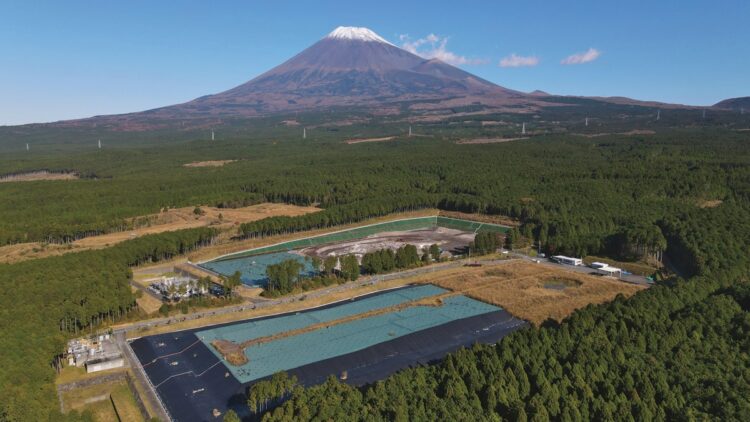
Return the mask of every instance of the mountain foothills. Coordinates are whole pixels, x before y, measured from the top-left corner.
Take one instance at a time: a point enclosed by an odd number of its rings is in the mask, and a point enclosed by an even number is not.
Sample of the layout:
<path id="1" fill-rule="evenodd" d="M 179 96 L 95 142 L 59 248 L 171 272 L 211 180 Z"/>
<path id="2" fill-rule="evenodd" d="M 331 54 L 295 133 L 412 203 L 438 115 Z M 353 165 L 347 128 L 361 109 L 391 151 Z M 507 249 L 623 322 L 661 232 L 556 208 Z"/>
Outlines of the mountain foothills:
<path id="1" fill-rule="evenodd" d="M 0 249 L 34 241 L 37 248 L 64 245 L 83 237 L 132 229 L 137 217 L 180 206 L 234 208 L 267 201 L 319 206 L 323 211 L 294 217 L 271 217 L 237 226 L 235 236 L 244 240 L 337 226 L 397 212 L 427 208 L 502 216 L 518 223 L 517 235 L 547 254 L 593 255 L 626 261 L 641 258 L 638 251 L 662 252 L 674 274 L 632 297 L 581 309 L 560 323 L 551 321 L 514 332 L 495 345 L 459 350 L 437 364 L 404 370 L 372 385 L 353 387 L 333 378 L 320 386 L 304 387 L 282 374 L 255 385 L 249 391 L 249 401 L 279 405 L 257 416 L 268 421 L 317 420 L 555 420 L 746 420 L 750 407 L 750 119 L 741 99 L 704 109 L 614 99 L 551 96 L 541 92 L 524 94 L 497 86 L 439 61 L 423 59 L 396 47 L 365 28 L 340 28 L 283 64 L 239 87 L 184 104 L 144 112 L 50 124 L 0 128 Z M 217 229 L 208 227 L 148 235 L 99 249 L 0 265 L 0 421 L 94 420 L 90 412 L 61 412 L 55 389 L 55 360 L 68 339 L 144 317 L 129 286 L 133 267 L 183 256 L 216 240 Z M 43 171 L 76 175 L 62 180 L 15 181 L 7 177 Z M 208 160 L 223 161 L 223 167 L 185 165 Z"/>
<path id="2" fill-rule="evenodd" d="M 750 111 L 750 97 L 740 97 L 728 99 L 721 101 L 714 105 L 714 107 L 719 108 L 737 110 L 746 111 Z"/>

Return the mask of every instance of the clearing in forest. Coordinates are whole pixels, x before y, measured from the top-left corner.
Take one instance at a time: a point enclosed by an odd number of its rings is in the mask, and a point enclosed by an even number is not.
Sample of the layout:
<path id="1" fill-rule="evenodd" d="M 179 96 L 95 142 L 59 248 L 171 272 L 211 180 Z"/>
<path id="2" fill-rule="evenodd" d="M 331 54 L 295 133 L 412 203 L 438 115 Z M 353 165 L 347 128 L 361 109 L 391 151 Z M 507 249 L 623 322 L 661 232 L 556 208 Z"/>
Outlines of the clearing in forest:
<path id="1" fill-rule="evenodd" d="M 514 141 L 523 140 L 529 139 L 529 137 L 518 137 L 514 138 L 484 138 L 468 139 L 464 139 L 456 141 L 456 144 L 485 144 L 502 143 Z"/>
<path id="2" fill-rule="evenodd" d="M 590 304 L 597 304 L 610 301 L 620 294 L 631 296 L 646 286 L 631 284 L 607 277 L 597 276 L 570 271 L 556 265 L 515 260 L 495 265 L 456 268 L 417 277 L 414 281 L 432 284 L 455 291 L 472 298 L 488 303 L 500 306 L 515 316 L 538 325 L 549 318 L 560 321 L 576 310 Z"/>
<path id="3" fill-rule="evenodd" d="M 185 167 L 200 168 L 203 167 L 220 167 L 233 162 L 235 162 L 238 160 L 209 160 L 207 161 L 203 161 L 187 163 L 182 166 Z"/>
<path id="4" fill-rule="evenodd" d="M 387 137 L 369 138 L 365 138 L 351 139 L 344 141 L 348 144 L 368 143 L 373 142 L 384 142 L 391 141 L 397 138 L 395 137 L 397 136 L 389 136 Z"/>
<path id="5" fill-rule="evenodd" d="M 38 171 L 0 176 L 0 183 L 35 181 L 50 180 L 72 180 L 80 178 L 77 174 L 69 172 L 51 172 L 44 170 L 46 171 Z"/>

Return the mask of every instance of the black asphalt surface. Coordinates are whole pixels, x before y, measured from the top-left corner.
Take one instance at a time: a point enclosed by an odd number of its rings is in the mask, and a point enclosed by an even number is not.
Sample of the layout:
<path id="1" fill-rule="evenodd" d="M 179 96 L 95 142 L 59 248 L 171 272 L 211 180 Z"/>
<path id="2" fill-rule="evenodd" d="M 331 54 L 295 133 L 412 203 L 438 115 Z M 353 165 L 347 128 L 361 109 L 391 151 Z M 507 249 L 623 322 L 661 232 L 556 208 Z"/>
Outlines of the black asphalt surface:
<path id="1" fill-rule="evenodd" d="M 213 417 L 213 410 L 218 409 L 222 415 L 231 407 L 242 415 L 247 415 L 246 397 L 248 388 L 260 379 L 242 385 L 215 355 L 197 337 L 195 333 L 207 327 L 145 337 L 134 340 L 130 344 L 171 418 L 176 421 L 216 421 L 222 419 Z M 402 369 L 419 364 L 429 364 L 460 348 L 477 343 L 495 343 L 508 334 L 526 325 L 524 321 L 515 318 L 505 311 L 499 310 L 494 312 L 454 321 L 435 327 L 413 333 L 351 353 L 289 370 L 289 374 L 296 376 L 301 384 L 308 386 L 323 382 L 330 375 L 340 376 L 343 371 L 347 371 L 347 384 L 362 385 L 374 382 Z M 213 327 L 237 324 L 245 321 L 237 321 Z M 385 293 L 385 291 L 361 297 L 354 300 Z M 336 303 L 314 309 L 321 309 L 339 305 Z M 253 319 L 275 318 L 281 315 Z"/>

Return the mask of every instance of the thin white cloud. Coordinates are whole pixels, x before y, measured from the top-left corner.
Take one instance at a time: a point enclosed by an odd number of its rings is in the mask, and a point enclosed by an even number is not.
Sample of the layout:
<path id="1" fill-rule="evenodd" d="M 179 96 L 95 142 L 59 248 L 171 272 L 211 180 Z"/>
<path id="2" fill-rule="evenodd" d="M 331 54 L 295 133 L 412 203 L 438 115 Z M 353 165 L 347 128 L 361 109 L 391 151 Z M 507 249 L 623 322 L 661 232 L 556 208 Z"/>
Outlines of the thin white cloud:
<path id="1" fill-rule="evenodd" d="M 403 34 L 399 36 L 403 49 L 424 58 L 431 59 L 435 58 L 452 65 L 474 65 L 485 64 L 487 61 L 483 59 L 469 58 L 452 52 L 447 49 L 448 38 L 439 36 L 431 33 L 425 37 L 413 40 L 407 35 Z"/>
<path id="2" fill-rule="evenodd" d="M 514 53 L 501 59 L 499 63 L 499 67 L 532 67 L 538 65 L 539 61 L 539 58 L 535 56 L 520 56 Z"/>
<path id="3" fill-rule="evenodd" d="M 586 51 L 581 53 L 577 53 L 569 56 L 561 61 L 561 64 L 566 65 L 581 64 L 591 62 L 597 59 L 601 55 L 600 51 L 594 48 L 590 48 Z"/>

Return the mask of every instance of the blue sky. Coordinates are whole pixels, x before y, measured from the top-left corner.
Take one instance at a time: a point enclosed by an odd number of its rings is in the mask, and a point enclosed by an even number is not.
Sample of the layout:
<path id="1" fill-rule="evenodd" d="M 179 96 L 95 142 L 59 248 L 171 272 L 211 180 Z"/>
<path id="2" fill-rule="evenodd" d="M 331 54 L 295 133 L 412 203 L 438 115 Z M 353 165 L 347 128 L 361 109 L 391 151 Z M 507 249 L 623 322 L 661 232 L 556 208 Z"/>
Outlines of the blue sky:
<path id="1" fill-rule="evenodd" d="M 737 0 L 699 1 L 433 1 L 415 2 L 382 0 L 366 2 L 348 1 L 86 1 L 0 0 L 0 125 L 40 122 L 142 110 L 181 102 L 234 87 L 286 60 L 338 26 L 367 26 L 396 45 L 405 45 L 423 55 L 442 57 L 477 75 L 504 86 L 523 91 L 539 89 L 555 94 L 620 96 L 697 105 L 710 105 L 724 98 L 750 95 L 750 2 Z"/>

